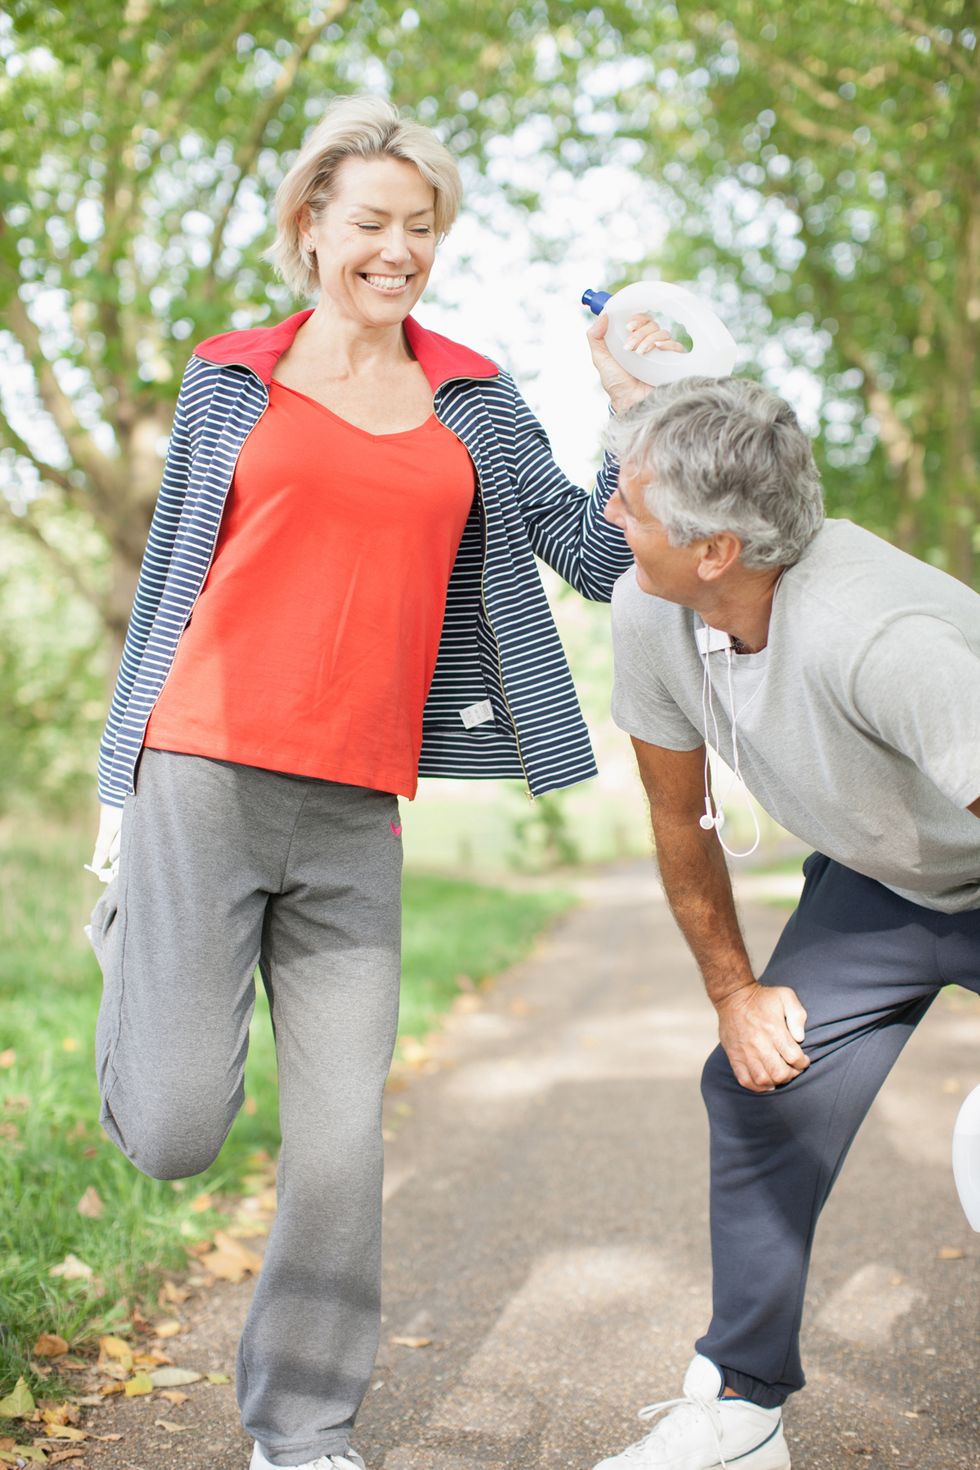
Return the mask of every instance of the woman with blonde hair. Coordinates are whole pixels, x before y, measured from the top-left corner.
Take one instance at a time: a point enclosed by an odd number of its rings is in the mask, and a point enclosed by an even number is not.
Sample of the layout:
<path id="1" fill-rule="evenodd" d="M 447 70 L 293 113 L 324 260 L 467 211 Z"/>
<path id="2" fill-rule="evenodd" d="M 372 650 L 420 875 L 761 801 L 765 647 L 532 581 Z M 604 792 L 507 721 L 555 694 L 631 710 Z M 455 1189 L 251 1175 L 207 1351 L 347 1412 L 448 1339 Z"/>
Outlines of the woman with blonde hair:
<path id="1" fill-rule="evenodd" d="M 291 289 L 318 302 L 275 326 L 226 332 L 197 346 L 186 372 L 99 763 L 103 817 L 93 866 L 116 870 L 93 915 L 92 939 L 106 978 L 96 1044 L 105 1131 L 139 1169 L 159 1179 L 196 1175 L 214 1160 L 240 1106 L 256 964 L 269 994 L 277 1046 L 282 1140 L 278 1213 L 239 1349 L 238 1394 L 256 1470 L 362 1466 L 348 1439 L 373 1366 L 380 1326 L 381 1099 L 395 1039 L 399 985 L 401 829 L 397 796 L 414 797 L 418 775 L 522 778 L 533 796 L 593 774 L 590 744 L 534 561 L 538 555 L 585 596 L 604 601 L 631 558 L 620 532 L 602 517 L 615 472 L 606 460 L 591 495 L 572 485 L 553 462 L 545 436 L 507 374 L 482 355 L 425 329 L 410 316 L 461 201 L 458 168 L 436 136 L 376 97 L 335 101 L 280 186 L 273 260 Z M 615 408 L 648 391 L 614 364 L 594 326 L 591 350 Z M 674 345 L 647 323 L 640 329 L 651 347 Z"/>

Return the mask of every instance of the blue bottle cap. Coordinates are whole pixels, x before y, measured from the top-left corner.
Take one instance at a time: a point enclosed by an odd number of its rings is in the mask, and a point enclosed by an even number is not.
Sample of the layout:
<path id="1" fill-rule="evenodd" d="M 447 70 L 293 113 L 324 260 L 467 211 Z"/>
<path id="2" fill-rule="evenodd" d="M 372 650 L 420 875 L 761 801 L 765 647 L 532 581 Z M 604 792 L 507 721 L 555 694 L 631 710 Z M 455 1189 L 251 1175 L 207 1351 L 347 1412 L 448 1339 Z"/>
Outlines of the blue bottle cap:
<path id="1" fill-rule="evenodd" d="M 611 297 L 611 293 L 607 292 L 588 289 L 582 295 L 581 302 L 590 308 L 593 314 L 599 315 L 608 301 Z"/>

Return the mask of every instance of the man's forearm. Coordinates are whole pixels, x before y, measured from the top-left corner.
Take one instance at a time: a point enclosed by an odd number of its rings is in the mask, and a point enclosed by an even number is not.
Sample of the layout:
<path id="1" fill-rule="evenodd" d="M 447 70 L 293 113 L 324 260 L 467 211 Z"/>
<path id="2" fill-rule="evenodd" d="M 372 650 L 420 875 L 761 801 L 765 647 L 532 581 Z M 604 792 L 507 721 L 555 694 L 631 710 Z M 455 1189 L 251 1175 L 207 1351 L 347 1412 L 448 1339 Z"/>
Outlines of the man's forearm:
<path id="1" fill-rule="evenodd" d="M 659 870 L 668 903 L 701 970 L 709 998 L 716 1005 L 735 991 L 756 983 L 738 920 L 729 875 L 715 831 L 705 832 L 688 821 L 676 822 L 654 812 L 652 817 Z"/>

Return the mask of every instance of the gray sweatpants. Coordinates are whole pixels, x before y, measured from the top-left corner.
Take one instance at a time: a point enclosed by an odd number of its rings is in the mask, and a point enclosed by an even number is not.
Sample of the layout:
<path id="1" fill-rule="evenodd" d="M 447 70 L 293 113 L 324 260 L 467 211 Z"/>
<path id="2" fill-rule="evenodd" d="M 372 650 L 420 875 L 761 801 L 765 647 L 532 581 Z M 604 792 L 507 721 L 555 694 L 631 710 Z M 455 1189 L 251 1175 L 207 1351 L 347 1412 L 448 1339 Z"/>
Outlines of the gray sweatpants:
<path id="1" fill-rule="evenodd" d="M 136 793 L 125 804 L 119 877 L 106 888 L 93 914 L 92 939 L 106 982 L 97 1030 L 97 1061 L 106 1133 L 139 1169 L 156 1178 L 178 1178 L 199 1173 L 214 1161 L 240 1107 L 257 963 L 269 995 L 277 1050 L 282 1143 L 278 1179 L 279 1209 L 239 1349 L 238 1392 L 244 1425 L 273 1464 L 288 1465 L 343 1452 L 373 1367 L 379 1332 L 383 1090 L 395 1039 L 399 991 L 401 846 L 397 799 L 386 793 L 196 757 L 146 750 L 141 759 Z"/>
<path id="2" fill-rule="evenodd" d="M 980 992 L 980 909 L 953 915 L 928 910 L 818 853 L 806 859 L 804 892 L 761 977 L 762 984 L 793 987 L 807 1011 L 804 1047 L 812 1064 L 799 1077 L 770 1093 L 756 1094 L 739 1086 L 721 1047 L 712 1053 L 704 1069 L 702 1088 L 711 1127 L 711 1221 L 714 1311 L 709 1330 L 695 1346 L 724 1369 L 726 1385 L 763 1406 L 774 1407 L 804 1383 L 798 1335 L 815 1224 L 862 1121 L 907 1040 L 943 985 L 956 984 Z"/>

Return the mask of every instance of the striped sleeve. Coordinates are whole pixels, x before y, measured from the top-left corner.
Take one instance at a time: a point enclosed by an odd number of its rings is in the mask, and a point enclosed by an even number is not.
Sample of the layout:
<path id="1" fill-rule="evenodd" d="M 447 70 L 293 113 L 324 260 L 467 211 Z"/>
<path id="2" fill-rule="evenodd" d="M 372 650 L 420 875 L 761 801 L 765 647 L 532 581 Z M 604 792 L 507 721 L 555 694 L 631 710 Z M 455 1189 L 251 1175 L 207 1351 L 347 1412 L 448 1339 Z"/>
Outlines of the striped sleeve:
<path id="1" fill-rule="evenodd" d="M 98 776 L 99 797 L 103 803 L 118 806 L 123 804 L 122 794 L 111 785 L 109 773 L 120 722 L 127 708 L 166 581 L 188 480 L 191 457 L 188 411 L 195 394 L 195 379 L 210 366 L 193 357 L 185 372 L 177 402 L 173 427 L 168 447 L 161 486 L 151 523 L 107 721 L 99 747 Z"/>
<path id="2" fill-rule="evenodd" d="M 620 530 L 605 520 L 603 510 L 616 485 L 619 465 L 605 453 L 592 494 L 573 484 L 555 462 L 547 435 L 507 374 L 501 373 L 501 380 L 513 393 L 515 409 L 515 452 L 514 473 L 521 510 L 533 551 L 577 591 L 590 600 L 609 602 L 616 579 L 632 565 L 633 557 Z"/>

